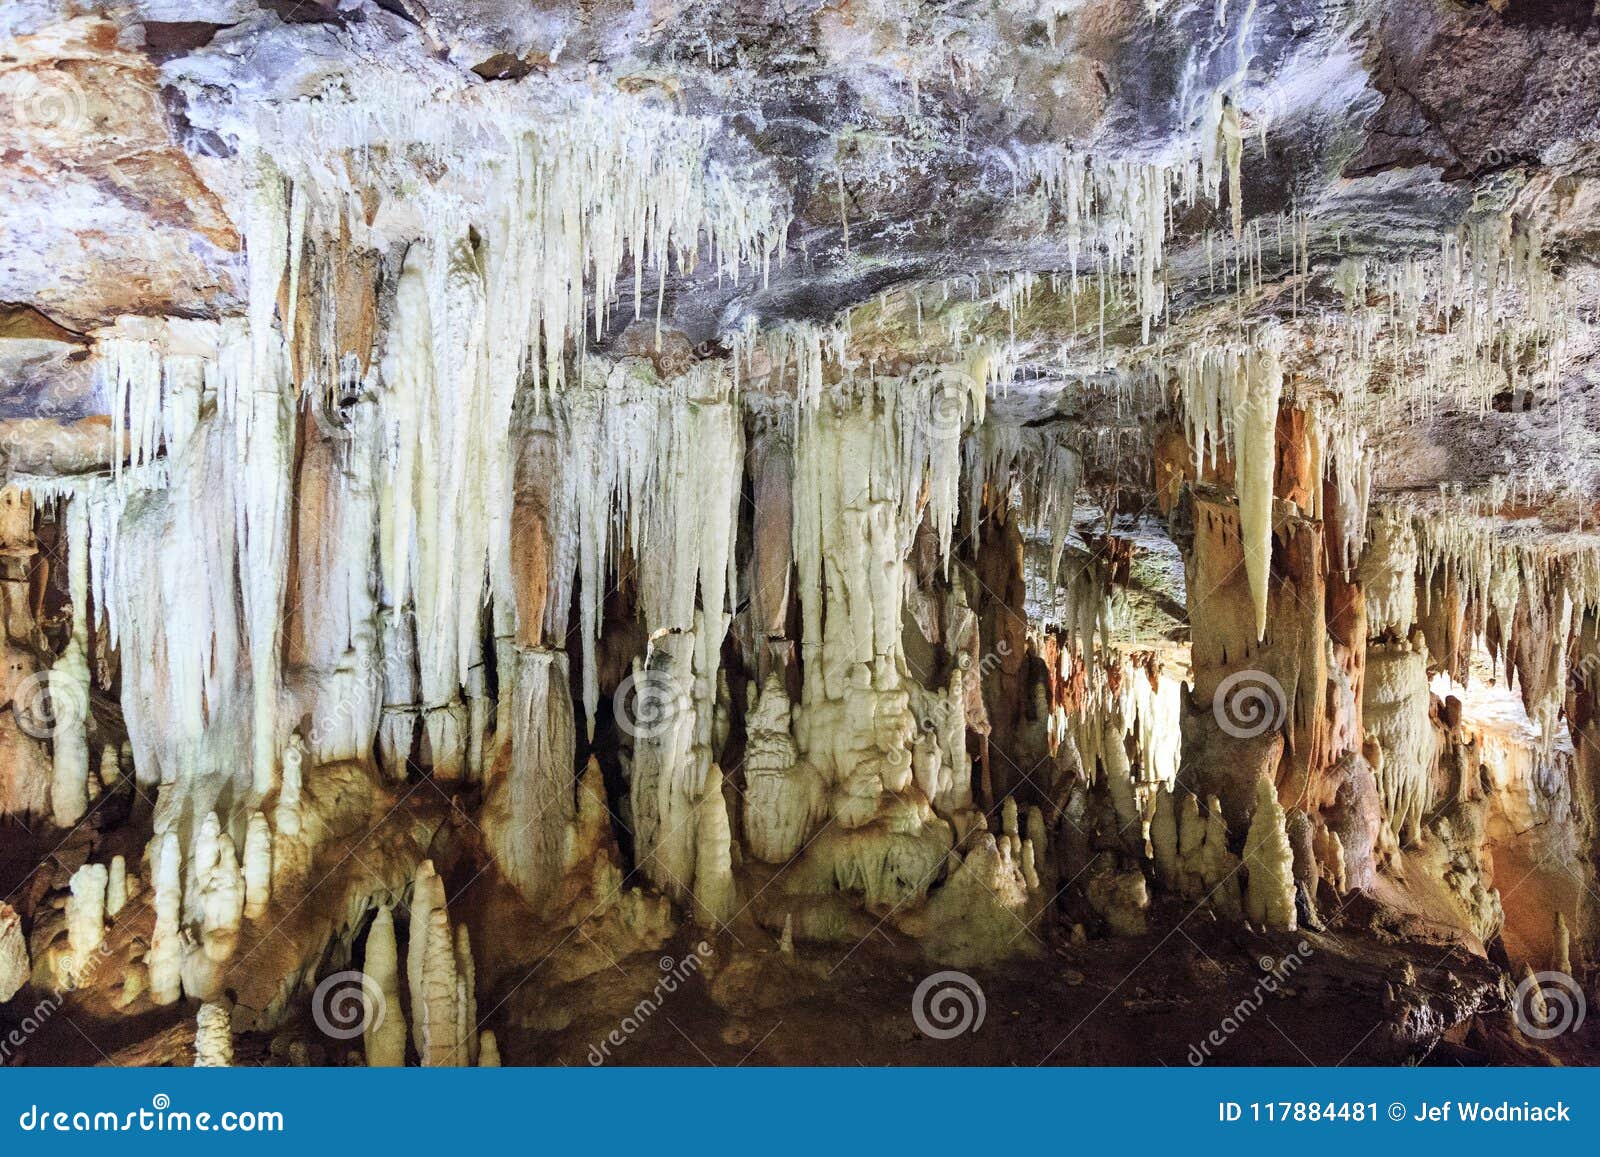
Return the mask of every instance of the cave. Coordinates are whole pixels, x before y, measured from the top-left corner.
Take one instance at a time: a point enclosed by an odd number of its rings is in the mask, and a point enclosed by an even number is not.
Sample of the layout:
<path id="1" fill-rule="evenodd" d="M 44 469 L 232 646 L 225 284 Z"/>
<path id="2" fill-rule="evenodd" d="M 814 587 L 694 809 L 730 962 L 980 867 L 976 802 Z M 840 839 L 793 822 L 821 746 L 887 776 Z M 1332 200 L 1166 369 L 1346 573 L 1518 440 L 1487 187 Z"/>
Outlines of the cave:
<path id="1" fill-rule="evenodd" d="M 1600 14 L 1585 0 L 1203 0 L 654 0 L 8 0 L 0 12 L 0 1002 L 0 1067 L 1588 1065 L 1600 1060 L 1600 824 L 1600 51 Z"/>

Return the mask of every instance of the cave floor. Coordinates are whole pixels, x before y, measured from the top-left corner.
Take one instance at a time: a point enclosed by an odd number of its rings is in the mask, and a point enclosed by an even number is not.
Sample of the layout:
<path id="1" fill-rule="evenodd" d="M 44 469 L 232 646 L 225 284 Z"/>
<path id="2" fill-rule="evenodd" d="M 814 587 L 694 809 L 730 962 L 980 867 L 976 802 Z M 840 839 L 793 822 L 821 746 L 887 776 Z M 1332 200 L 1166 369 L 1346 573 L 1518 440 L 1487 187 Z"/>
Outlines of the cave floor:
<path id="1" fill-rule="evenodd" d="M 792 962 L 771 949 L 756 955 L 726 945 L 717 952 L 732 957 L 640 1013 L 638 1001 L 652 996 L 663 965 L 652 957 L 626 961 L 561 992 L 557 1029 L 500 1029 L 506 1064 L 751 1065 L 1187 1065 L 1195 1063 L 1297 1065 L 1432 1063 L 1554 1063 L 1558 1057 L 1520 1050 L 1512 1040 L 1494 972 L 1484 961 L 1440 945 L 1390 944 L 1352 934 L 1259 936 L 1197 918 L 1144 936 L 1071 945 L 1055 937 L 1030 957 L 969 971 L 984 995 L 985 1017 L 976 1028 L 942 1040 L 922 1033 L 911 1015 L 917 986 L 936 969 L 915 961 L 911 947 L 884 933 L 857 947 L 800 944 Z M 1600 1060 L 1600 1038 L 1581 1043 L 1568 1034 L 1561 1061 Z M 1417 977 L 1385 1006 L 1385 986 L 1409 961 Z M 524 1000 L 534 1024 L 550 1025 L 550 1002 Z M 1271 993 L 1264 961 L 1285 977 Z M 686 939 L 663 952 L 669 959 L 693 949 Z M 519 989 L 505 1007 L 519 1008 Z"/>
<path id="2" fill-rule="evenodd" d="M 803 942 L 786 958 L 754 928 L 721 935 L 703 956 L 690 929 L 655 953 L 634 955 L 571 985 L 541 986 L 535 971 L 521 984 L 515 976 L 480 998 L 480 1017 L 496 1031 L 506 1065 L 897 1065 L 1187 1065 L 1600 1064 L 1600 1035 L 1593 1022 L 1552 1042 L 1529 1042 L 1512 1028 L 1494 968 L 1457 946 L 1393 941 L 1359 926 L 1268 936 L 1220 924 L 1200 913 L 1145 935 L 1078 943 L 1052 932 L 1029 956 L 966 971 L 983 993 L 983 1022 L 944 1040 L 924 1035 L 912 1015 L 914 993 L 935 968 L 916 960 L 914 946 L 885 929 L 855 947 Z M 184 1005 L 111 1024 L 59 1018 L 40 1033 L 23 1064 L 186 1063 L 192 1039 L 192 1010 Z M 347 1046 L 321 1042 L 308 1018 L 302 1016 L 274 1034 L 245 1034 L 237 1041 L 236 1064 L 287 1064 L 289 1039 L 306 1041 L 310 1063 L 342 1064 Z M 687 977 L 671 991 L 662 991 L 662 978 L 674 972 Z M 1271 992 L 1268 967 L 1283 977 Z"/>
<path id="3" fill-rule="evenodd" d="M 630 954 L 571 984 L 555 984 L 543 959 L 517 960 L 477 997 L 480 1023 L 494 1030 L 507 1065 L 1165 1065 L 1600 1064 L 1600 1017 L 1549 1042 L 1528 1040 L 1513 1027 L 1499 970 L 1447 930 L 1394 921 L 1381 906 L 1356 896 L 1323 931 L 1260 935 L 1174 900 L 1157 899 L 1147 935 L 1073 941 L 1062 922 L 1037 935 L 1018 924 L 1017 946 L 1027 953 L 996 964 L 962 969 L 982 995 L 982 1022 L 943 1039 L 924 1034 L 913 1017 L 914 996 L 924 979 L 941 970 L 887 923 L 855 945 L 801 941 L 787 957 L 771 933 L 748 921 L 707 941 L 687 925 L 657 952 Z M 70 994 L 60 1016 L 52 1017 L 9 1064 L 187 1064 L 192 1060 L 194 1001 L 134 1016 L 98 1015 Z M 237 1064 L 346 1064 L 359 1041 L 328 1041 L 303 1011 L 274 1033 L 242 1033 L 235 1044 Z M 25 857 L 13 856 L 8 885 L 23 885 Z M 22 1015 L 20 1000 L 0 1012 L 0 1030 Z"/>

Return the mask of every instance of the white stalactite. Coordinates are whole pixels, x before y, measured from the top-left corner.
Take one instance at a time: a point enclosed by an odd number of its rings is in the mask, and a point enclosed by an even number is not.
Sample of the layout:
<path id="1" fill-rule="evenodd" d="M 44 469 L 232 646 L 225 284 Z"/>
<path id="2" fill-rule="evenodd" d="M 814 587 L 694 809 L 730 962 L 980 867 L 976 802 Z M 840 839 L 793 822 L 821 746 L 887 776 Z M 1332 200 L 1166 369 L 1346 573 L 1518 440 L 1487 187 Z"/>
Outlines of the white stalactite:
<path id="1" fill-rule="evenodd" d="M 55 825 L 65 828 L 75 826 L 88 810 L 90 761 L 86 725 L 88 719 L 89 675 L 87 650 L 89 639 L 89 527 L 85 498 L 75 497 L 66 504 L 69 587 L 72 603 L 72 630 L 67 646 L 52 666 L 48 677 L 53 712 L 52 743 L 53 757 L 52 812 Z"/>

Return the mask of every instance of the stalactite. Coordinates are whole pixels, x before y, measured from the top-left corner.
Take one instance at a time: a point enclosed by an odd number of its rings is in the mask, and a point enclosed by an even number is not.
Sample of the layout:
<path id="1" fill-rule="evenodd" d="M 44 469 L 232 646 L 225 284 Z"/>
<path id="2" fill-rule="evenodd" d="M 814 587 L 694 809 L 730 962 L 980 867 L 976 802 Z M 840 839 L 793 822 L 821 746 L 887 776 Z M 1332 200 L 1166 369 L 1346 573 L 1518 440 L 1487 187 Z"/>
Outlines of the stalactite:
<path id="1" fill-rule="evenodd" d="M 1245 568 L 1255 609 L 1256 640 L 1266 638 L 1268 583 L 1272 553 L 1272 507 L 1278 409 L 1283 387 L 1281 334 L 1271 328 L 1244 345 L 1194 346 L 1187 351 L 1179 364 L 1179 389 L 1188 424 L 1190 445 L 1214 462 L 1225 455 L 1233 458 Z"/>
<path id="2" fill-rule="evenodd" d="M 1369 521 L 1371 538 L 1361 559 L 1359 575 L 1366 598 L 1368 629 L 1375 637 L 1390 632 L 1408 638 L 1411 627 L 1417 620 L 1417 591 L 1418 545 L 1410 519 L 1394 511 L 1384 510 Z"/>
<path id="3" fill-rule="evenodd" d="M 85 730 L 88 714 L 89 674 L 88 660 L 89 598 L 88 516 L 82 500 L 75 499 L 66 504 L 69 586 L 73 609 L 71 634 L 65 649 L 52 666 L 48 677 L 55 718 L 52 739 L 54 771 L 52 787 L 52 814 L 57 827 L 70 828 L 80 820 L 88 808 L 89 747 Z"/>

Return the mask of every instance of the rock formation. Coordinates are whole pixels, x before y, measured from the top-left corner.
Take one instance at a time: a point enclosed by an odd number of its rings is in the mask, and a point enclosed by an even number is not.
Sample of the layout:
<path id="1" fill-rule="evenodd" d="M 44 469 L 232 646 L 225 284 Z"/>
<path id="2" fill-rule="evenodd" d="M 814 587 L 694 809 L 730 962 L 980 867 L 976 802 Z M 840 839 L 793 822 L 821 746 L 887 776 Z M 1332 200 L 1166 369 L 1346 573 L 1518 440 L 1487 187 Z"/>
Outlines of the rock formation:
<path id="1" fill-rule="evenodd" d="M 995 969 L 1009 992 L 1068 978 L 1153 1018 L 1150 1038 L 1080 1055 L 1150 1061 L 1230 971 L 1209 952 L 1278 958 L 1316 937 L 1323 994 L 1365 976 L 1393 1031 L 1351 1043 L 1356 1060 L 1521 1058 L 1493 994 L 1529 969 L 1596 981 L 1600 429 L 1600 198 L 1589 4 L 1304 2 L 795 5 L 524 6 L 447 0 L 26 1 L 0 12 L 0 126 L 8 220 L 0 242 L 0 911 L 0 1039 L 43 999 L 145 1059 L 451 1066 L 566 1060 L 577 1037 L 665 1057 L 656 1020 L 609 1037 L 608 1011 L 694 985 L 730 1050 L 794 1002 L 848 1027 L 908 969 Z M 40 1030 L 28 1061 L 96 1060 L 58 1028 Z M 361 1024 L 318 1015 L 332 983 L 360 985 Z M 1121 952 L 1161 973 L 1118 994 Z M 783 1052 L 785 1060 L 840 1059 L 827 1035 Z M 1448 999 L 1415 965 L 1450 949 Z M 895 1032 L 838 1033 L 900 1061 Z"/>

